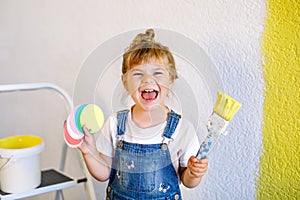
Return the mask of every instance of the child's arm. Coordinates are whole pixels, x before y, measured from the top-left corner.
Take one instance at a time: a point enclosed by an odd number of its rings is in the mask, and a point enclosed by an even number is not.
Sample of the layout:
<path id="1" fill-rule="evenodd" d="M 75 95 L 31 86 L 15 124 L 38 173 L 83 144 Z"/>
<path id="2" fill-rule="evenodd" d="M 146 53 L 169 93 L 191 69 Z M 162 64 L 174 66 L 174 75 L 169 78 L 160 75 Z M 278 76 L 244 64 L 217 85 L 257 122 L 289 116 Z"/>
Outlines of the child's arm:
<path id="1" fill-rule="evenodd" d="M 92 176 L 96 179 L 100 181 L 104 181 L 108 180 L 110 173 L 112 162 L 112 158 L 109 157 L 102 154 L 97 150 L 94 137 L 88 130 L 86 126 L 82 126 L 85 134 L 83 143 L 78 147 L 82 154 L 88 169 Z"/>
<path id="2" fill-rule="evenodd" d="M 180 167 L 180 177 L 182 182 L 185 186 L 189 188 L 193 188 L 197 186 L 201 182 L 202 178 L 205 174 L 208 168 L 208 160 L 207 156 L 205 159 L 198 159 L 194 156 L 191 156 L 188 161 L 188 166 L 186 167 Z"/>

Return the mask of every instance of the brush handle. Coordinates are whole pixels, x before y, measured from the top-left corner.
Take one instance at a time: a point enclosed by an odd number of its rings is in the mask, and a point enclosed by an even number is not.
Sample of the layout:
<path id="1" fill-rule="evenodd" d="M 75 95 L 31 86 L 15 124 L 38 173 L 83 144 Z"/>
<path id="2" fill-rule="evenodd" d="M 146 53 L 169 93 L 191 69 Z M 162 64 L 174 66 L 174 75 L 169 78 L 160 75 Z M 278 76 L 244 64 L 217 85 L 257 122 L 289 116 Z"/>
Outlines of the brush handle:
<path id="1" fill-rule="evenodd" d="M 225 135 L 226 133 L 226 129 L 228 125 L 229 121 L 227 121 L 214 112 L 213 112 L 210 117 L 208 121 L 207 127 L 208 133 L 207 137 L 205 139 L 201 145 L 196 155 L 197 158 L 200 159 L 204 159 L 209 153 L 217 142 L 219 138 L 222 134 Z"/>

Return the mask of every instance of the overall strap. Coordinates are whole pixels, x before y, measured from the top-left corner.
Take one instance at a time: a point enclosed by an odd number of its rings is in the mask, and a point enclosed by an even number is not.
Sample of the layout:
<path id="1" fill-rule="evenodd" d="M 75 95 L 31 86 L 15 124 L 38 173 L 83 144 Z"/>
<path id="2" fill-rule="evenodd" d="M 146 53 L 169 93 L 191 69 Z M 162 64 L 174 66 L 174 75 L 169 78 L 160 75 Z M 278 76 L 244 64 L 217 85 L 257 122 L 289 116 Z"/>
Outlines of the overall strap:
<path id="1" fill-rule="evenodd" d="M 171 139 L 171 138 L 175 131 L 181 117 L 182 116 L 178 114 L 171 110 L 171 111 L 169 114 L 167 124 L 163 136 L 169 139 Z M 119 136 L 123 135 L 125 132 L 126 127 L 126 123 L 129 111 L 127 108 L 126 110 L 122 110 L 117 112 L 117 120 L 118 122 L 117 127 L 117 131 Z"/>
<path id="2" fill-rule="evenodd" d="M 174 134 L 175 131 L 179 121 L 181 117 L 182 116 L 176 113 L 172 110 L 171 111 L 169 114 L 167 124 L 165 129 L 164 134 L 163 136 L 169 139 L 171 139 L 173 134 Z"/>
<path id="3" fill-rule="evenodd" d="M 127 108 L 126 110 L 122 110 L 117 112 L 117 122 L 118 122 L 117 126 L 117 130 L 118 136 L 120 136 L 124 134 L 125 133 L 126 123 L 129 111 Z"/>

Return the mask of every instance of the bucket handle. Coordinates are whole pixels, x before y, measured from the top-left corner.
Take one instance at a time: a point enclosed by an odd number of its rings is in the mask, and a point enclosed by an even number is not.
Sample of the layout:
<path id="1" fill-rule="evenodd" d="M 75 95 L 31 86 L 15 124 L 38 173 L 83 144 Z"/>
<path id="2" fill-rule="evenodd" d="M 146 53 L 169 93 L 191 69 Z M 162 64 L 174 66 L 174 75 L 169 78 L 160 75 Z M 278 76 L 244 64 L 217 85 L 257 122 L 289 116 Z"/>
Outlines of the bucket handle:
<path id="1" fill-rule="evenodd" d="M 3 169 L 7 164 L 8 166 L 8 164 L 12 159 L 13 156 L 9 157 L 11 158 L 3 158 L 5 159 L 8 161 L 4 162 L 5 163 L 0 166 L 0 170 Z M 0 155 L 1 160 L 3 157 Z"/>

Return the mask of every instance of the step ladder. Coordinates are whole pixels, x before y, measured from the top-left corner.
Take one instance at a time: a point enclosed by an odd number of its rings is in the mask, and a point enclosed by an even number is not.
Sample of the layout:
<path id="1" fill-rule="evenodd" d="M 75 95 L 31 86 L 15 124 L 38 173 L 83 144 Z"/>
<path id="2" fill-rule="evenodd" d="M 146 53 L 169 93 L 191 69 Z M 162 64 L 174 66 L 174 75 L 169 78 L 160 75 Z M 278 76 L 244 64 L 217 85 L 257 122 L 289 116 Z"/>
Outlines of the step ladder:
<path id="1" fill-rule="evenodd" d="M 18 193 L 14 194 L 6 193 L 0 190 L 0 200 L 13 200 L 33 196 L 49 192 L 56 192 L 55 200 L 65 199 L 64 198 L 62 190 L 80 184 L 84 184 L 85 189 L 89 200 L 96 200 L 96 198 L 91 175 L 89 173 L 80 152 L 77 153 L 82 164 L 83 173 L 85 177 L 84 178 L 76 179 L 64 173 L 68 148 L 68 147 L 65 143 L 62 148 L 62 157 L 61 157 L 59 169 L 50 169 L 42 170 L 41 175 L 42 179 L 41 181 L 41 185 L 34 189 L 30 191 L 22 193 Z M 56 85 L 51 83 L 27 83 L 23 84 L 10 84 L 0 85 L 0 94 L 6 92 L 32 91 L 35 90 L 50 90 L 55 92 L 62 96 L 65 101 L 67 105 L 68 112 L 70 112 L 73 107 L 73 102 L 69 95 L 63 89 Z M 61 135 L 63 136 L 63 132 Z"/>

